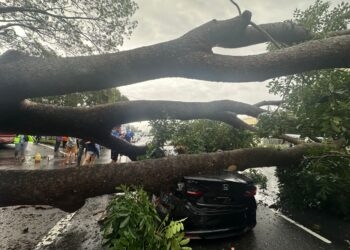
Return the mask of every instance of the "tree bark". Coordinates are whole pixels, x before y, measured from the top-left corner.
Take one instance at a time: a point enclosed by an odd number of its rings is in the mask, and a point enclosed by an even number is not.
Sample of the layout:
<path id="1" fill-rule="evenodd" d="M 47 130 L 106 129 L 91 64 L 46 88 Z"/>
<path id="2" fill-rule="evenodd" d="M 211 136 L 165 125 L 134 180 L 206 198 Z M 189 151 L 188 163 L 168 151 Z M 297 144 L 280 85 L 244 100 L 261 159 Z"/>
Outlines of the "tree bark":
<path id="1" fill-rule="evenodd" d="M 266 101 L 267 100 L 259 102 L 253 105 L 257 107 L 268 106 L 278 106 L 282 104 L 284 102 L 281 100 L 272 100 Z"/>
<path id="2" fill-rule="evenodd" d="M 138 101 L 120 102 L 112 104 L 95 106 L 90 108 L 84 107 L 61 107 L 34 103 L 27 100 L 22 102 L 18 106 L 10 107 L 3 113 L 10 114 L 5 116 L 0 116 L 0 122 L 2 131 L 17 133 L 48 135 L 65 135 L 88 139 L 96 142 L 109 148 L 117 148 L 120 153 L 127 156 L 131 159 L 136 159 L 136 156 L 146 154 L 146 146 L 136 146 L 110 136 L 110 132 L 113 127 L 119 124 L 156 119 L 176 119 L 180 120 L 207 119 L 215 120 L 224 122 L 236 128 L 255 130 L 251 128 L 238 118 L 237 119 L 236 114 L 244 114 L 257 117 L 256 116 L 266 111 L 253 105 L 228 100 L 208 102 L 187 102 L 165 101 Z"/>
<path id="3" fill-rule="evenodd" d="M 212 81 L 238 82 L 261 81 L 274 77 L 318 69 L 341 67 L 348 67 L 350 63 L 348 55 L 350 51 L 350 36 L 346 35 L 308 42 L 295 46 L 280 50 L 258 55 L 246 56 L 227 56 L 213 54 L 212 50 L 213 46 L 233 47 L 266 41 L 262 34 L 258 35 L 251 28 L 247 29 L 251 16 L 250 12 L 245 12 L 240 16 L 232 19 L 221 21 L 214 20 L 196 28 L 177 39 L 171 41 L 127 51 L 104 55 L 67 58 L 40 58 L 25 56 L 18 57 L 16 61 L 2 63 L 0 70 L 0 103 L 9 102 L 15 98 L 9 98 L 8 93 L 16 93 L 15 97 L 19 100 L 33 97 L 64 94 L 80 91 L 95 90 L 131 84 L 143 81 L 167 77 L 181 77 Z M 307 32 L 301 32 L 302 28 L 297 26 L 287 29 L 288 25 L 274 24 L 264 25 L 270 32 L 295 34 L 294 38 L 302 40 L 309 37 Z M 277 37 L 291 40 L 292 35 Z"/>
<path id="4" fill-rule="evenodd" d="M 271 166 L 290 167 L 297 165 L 303 159 L 304 153 L 311 148 L 323 146 L 319 144 L 306 144 L 285 150 L 269 148 L 252 148 L 206 154 L 187 155 L 119 164 L 97 165 L 90 167 L 77 167 L 48 170 L 44 169 L 30 170 L 0 170 L 0 206 L 31 204 L 52 205 L 68 211 L 75 210 L 81 206 L 86 198 L 115 192 L 115 187 L 123 184 L 128 185 L 143 185 L 146 190 L 153 192 L 161 190 L 168 190 L 174 187 L 176 182 L 181 180 L 182 176 L 212 173 L 225 169 L 229 166 L 235 165 L 238 171 L 242 171 L 248 168 Z"/>

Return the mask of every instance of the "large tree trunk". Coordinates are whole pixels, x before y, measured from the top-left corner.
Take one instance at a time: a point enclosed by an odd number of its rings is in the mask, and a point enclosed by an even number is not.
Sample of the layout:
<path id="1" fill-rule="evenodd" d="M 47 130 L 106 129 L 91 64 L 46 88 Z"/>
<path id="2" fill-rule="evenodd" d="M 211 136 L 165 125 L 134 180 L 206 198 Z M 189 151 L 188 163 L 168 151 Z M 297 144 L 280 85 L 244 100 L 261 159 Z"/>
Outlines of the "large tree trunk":
<path id="1" fill-rule="evenodd" d="M 217 55 L 212 52 L 212 47 L 233 47 L 266 41 L 263 35 L 252 35 L 251 28 L 247 29 L 251 15 L 248 11 L 238 17 L 223 21 L 212 21 L 198 27 L 179 38 L 171 41 L 127 51 L 104 55 L 68 58 L 38 58 L 20 55 L 12 56 L 6 53 L 1 61 L 0 76 L 0 101 L 12 101 L 7 93 L 16 93 L 16 98 L 21 99 L 42 96 L 64 94 L 80 91 L 95 90 L 166 77 L 182 77 L 213 81 L 239 82 L 260 81 L 275 77 L 318 69 L 341 67 L 348 67 L 350 63 L 349 55 L 350 51 L 350 35 L 345 35 L 312 41 L 284 49 L 259 55 L 245 56 L 231 56 Z M 280 40 L 292 38 L 302 40 L 309 38 L 308 32 L 301 32 L 302 28 L 295 26 L 289 29 L 280 24 L 270 24 L 269 31 L 288 35 L 277 36 Z"/>
<path id="2" fill-rule="evenodd" d="M 244 149 L 206 154 L 182 155 L 158 159 L 119 164 L 97 165 L 90 167 L 77 167 L 49 170 L 42 169 L 36 170 L 0 170 L 0 206 L 23 204 L 44 204 L 56 206 L 68 211 L 74 210 L 82 206 L 86 198 L 115 192 L 115 187 L 122 184 L 131 185 L 143 185 L 146 190 L 155 192 L 172 188 L 183 176 L 217 172 L 234 165 L 237 170 L 241 171 L 249 168 L 270 166 L 289 167 L 298 165 L 303 158 L 304 152 L 313 147 L 323 147 L 319 144 L 306 144 L 283 150 L 268 148 L 258 148 Z"/>

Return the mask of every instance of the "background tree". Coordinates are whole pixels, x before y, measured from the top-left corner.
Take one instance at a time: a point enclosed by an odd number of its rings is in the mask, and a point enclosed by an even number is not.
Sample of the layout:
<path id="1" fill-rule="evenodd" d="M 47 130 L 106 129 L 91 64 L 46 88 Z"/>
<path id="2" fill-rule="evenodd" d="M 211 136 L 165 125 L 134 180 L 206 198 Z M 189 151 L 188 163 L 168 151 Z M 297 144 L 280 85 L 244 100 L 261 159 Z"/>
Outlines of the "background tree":
<path id="1" fill-rule="evenodd" d="M 350 144 L 350 71 L 347 69 L 329 69 L 325 70 L 316 70 L 300 74 L 296 74 L 284 77 L 277 78 L 270 82 L 269 87 L 271 93 L 279 95 L 283 97 L 283 101 L 282 108 L 278 112 L 268 115 L 261 122 L 259 126 L 264 131 L 276 132 L 281 131 L 301 134 L 302 138 L 308 136 L 313 138 L 320 137 L 334 139 L 345 138 Z M 330 32 L 337 32 L 346 30 L 350 20 L 350 3 L 342 3 L 331 10 L 330 3 L 318 0 L 304 11 L 297 9 L 294 13 L 294 21 L 312 32 L 316 34 L 315 39 L 327 37 Z M 269 45 L 270 50 L 276 49 L 273 45 Z"/>
<path id="2" fill-rule="evenodd" d="M 326 140 L 331 141 L 341 139 L 345 139 L 347 146 L 350 142 L 350 71 L 346 69 L 328 69 L 326 70 L 318 70 L 277 78 L 269 83 L 270 91 L 283 97 L 283 102 L 280 108 L 275 112 L 262 114 L 258 123 L 260 134 L 265 136 L 286 133 L 300 134 L 302 138 L 309 137 L 317 142 L 322 137 Z M 285 169 L 277 169 L 277 174 L 281 191 L 280 196 L 282 205 L 287 208 L 295 207 L 304 209 L 309 208 L 326 210 L 339 215 L 350 216 L 350 194 L 343 185 L 350 185 L 350 162 L 348 153 L 328 153 L 324 155 L 323 150 L 308 152 L 308 157 L 297 167 Z M 315 39 L 327 37 L 330 32 L 340 32 L 347 29 L 347 25 L 350 21 L 350 3 L 342 3 L 331 10 L 330 3 L 318 0 L 304 11 L 297 9 L 294 13 L 294 21 L 316 34 Z M 270 51 L 277 48 L 273 45 L 269 45 Z"/>
<path id="3" fill-rule="evenodd" d="M 46 56 L 63 56 L 97 54 L 118 51 L 119 46 L 123 45 L 123 41 L 130 36 L 133 30 L 137 26 L 137 21 L 131 21 L 131 18 L 137 9 L 136 3 L 131 0 L 122 1 L 118 0 L 109 0 L 99 1 L 89 0 L 79 1 L 75 0 L 63 1 L 41 1 L 37 0 L 31 1 L 21 0 L 19 1 L 8 1 L 0 3 L 0 26 L 0 41 L 2 45 L 0 50 L 13 49 L 24 52 L 29 55 Z M 117 89 L 106 90 L 90 92 L 82 92 L 59 96 L 54 96 L 40 97 L 33 99 L 34 101 L 47 104 L 56 104 L 60 106 L 94 105 L 119 101 L 126 100 Z"/>
<path id="4" fill-rule="evenodd" d="M 151 131 L 151 135 L 153 135 L 153 144 L 159 147 L 163 147 L 166 142 L 176 148 L 181 147 L 184 152 L 190 154 L 215 152 L 219 150 L 228 150 L 251 147 L 256 145 L 255 138 L 252 132 L 244 130 L 240 130 L 222 122 L 209 120 L 193 120 L 189 121 L 167 120 L 157 120 L 149 122 L 152 127 Z"/>
<path id="5" fill-rule="evenodd" d="M 33 0 L 34 1 L 20 0 L 15 1 L 2 1 L 0 4 L 0 22 L 4 25 L 0 25 L 0 39 L 2 46 L 1 50 L 12 49 L 23 51 L 31 55 L 42 56 L 62 55 L 69 56 L 75 55 L 98 54 L 105 52 L 115 52 L 123 44 L 124 38 L 128 37 L 138 22 L 129 20 L 137 8 L 137 4 L 130 0 L 105 0 L 101 1 L 89 0 L 47 1 Z"/>

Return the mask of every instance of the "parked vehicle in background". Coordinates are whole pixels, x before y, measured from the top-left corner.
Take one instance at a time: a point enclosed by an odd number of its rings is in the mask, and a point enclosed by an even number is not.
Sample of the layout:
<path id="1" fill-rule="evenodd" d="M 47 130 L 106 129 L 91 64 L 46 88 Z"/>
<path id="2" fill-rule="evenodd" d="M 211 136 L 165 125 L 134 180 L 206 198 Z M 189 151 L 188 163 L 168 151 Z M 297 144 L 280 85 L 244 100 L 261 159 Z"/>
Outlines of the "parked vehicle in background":
<path id="1" fill-rule="evenodd" d="M 11 134 L 1 133 L 0 131 L 0 144 L 9 144 L 14 142 L 15 134 Z"/>
<path id="2" fill-rule="evenodd" d="M 192 239 L 211 239 L 228 237 L 244 233 L 255 227 L 256 223 L 256 209 L 257 207 L 255 198 L 256 188 L 253 184 L 252 180 L 245 176 L 235 173 L 226 172 L 215 175 L 191 176 L 184 177 L 182 181 L 178 183 L 176 188 L 170 193 L 161 193 L 157 208 L 162 215 L 169 213 L 171 218 L 176 220 L 184 218 L 188 218 L 184 221 L 186 236 Z"/>

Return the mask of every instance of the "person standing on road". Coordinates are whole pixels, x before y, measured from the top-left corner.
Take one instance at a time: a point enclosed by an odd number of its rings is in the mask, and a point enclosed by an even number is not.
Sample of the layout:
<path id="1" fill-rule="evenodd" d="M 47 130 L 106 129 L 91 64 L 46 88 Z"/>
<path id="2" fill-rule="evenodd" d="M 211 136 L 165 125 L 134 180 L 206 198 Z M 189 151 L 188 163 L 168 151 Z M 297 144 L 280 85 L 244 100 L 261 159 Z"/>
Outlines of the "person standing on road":
<path id="1" fill-rule="evenodd" d="M 81 165 L 81 161 L 84 154 L 84 149 L 86 148 L 86 144 L 84 139 L 80 139 L 76 142 L 78 142 L 78 148 L 77 161 L 77 165 L 79 166 Z"/>
<path id="2" fill-rule="evenodd" d="M 21 161 L 24 161 L 25 159 L 26 150 L 28 145 L 29 137 L 28 135 L 21 135 L 20 144 L 21 144 L 20 149 L 20 157 Z"/>
<path id="3" fill-rule="evenodd" d="M 77 148 L 76 143 L 77 145 L 77 141 L 76 138 L 72 137 L 68 137 L 66 145 L 66 157 L 65 164 L 67 165 L 72 163 L 72 164 L 76 163 L 74 161 L 75 155 Z M 73 161 L 71 161 L 71 159 L 73 156 Z"/>
<path id="4" fill-rule="evenodd" d="M 55 155 L 57 156 L 59 152 L 59 148 L 62 141 L 62 136 L 56 136 L 56 138 L 54 150 Z"/>
<path id="5" fill-rule="evenodd" d="M 123 137 L 123 135 L 122 135 L 120 126 L 115 126 L 117 127 L 114 127 L 111 133 L 111 134 L 113 137 L 122 139 Z M 112 163 L 118 162 L 119 154 L 120 154 L 119 150 L 118 150 L 114 148 L 112 148 L 111 151 L 111 157 Z"/>
<path id="6" fill-rule="evenodd" d="M 99 149 L 100 149 L 99 145 L 91 141 L 87 141 L 86 144 L 86 155 L 82 165 L 85 166 L 94 164 L 96 157 L 99 158 L 100 153 Z"/>

